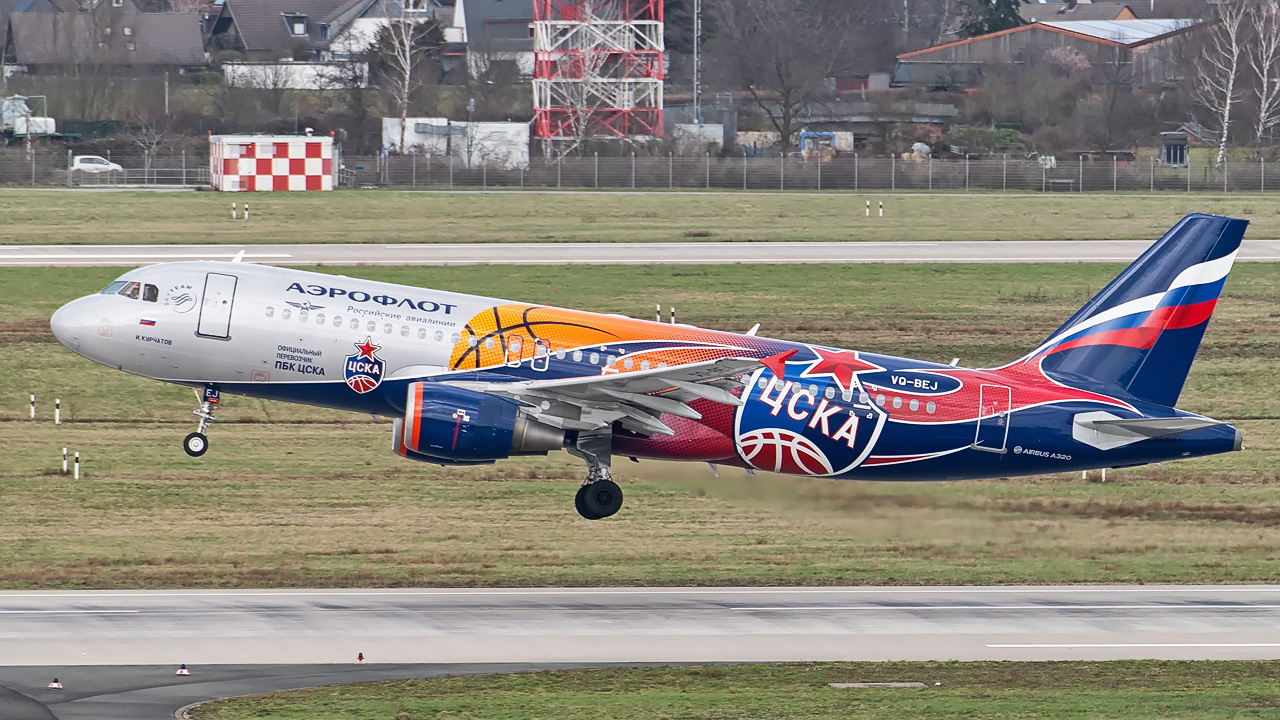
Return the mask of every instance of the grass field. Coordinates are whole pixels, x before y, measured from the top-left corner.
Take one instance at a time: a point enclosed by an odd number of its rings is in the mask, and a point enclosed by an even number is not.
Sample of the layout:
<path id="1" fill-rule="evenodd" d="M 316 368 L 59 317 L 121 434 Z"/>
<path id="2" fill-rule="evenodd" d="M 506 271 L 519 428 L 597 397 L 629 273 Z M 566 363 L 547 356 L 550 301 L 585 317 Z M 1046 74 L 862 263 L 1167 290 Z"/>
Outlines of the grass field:
<path id="1" fill-rule="evenodd" d="M 1280 238 L 1280 210 L 1271 199 L 1259 196 L 1198 194 L 1139 197 L 1128 195 L 1001 196 L 996 194 L 959 197 L 937 195 L 671 194 L 521 193 L 462 194 L 386 191 L 343 191 L 331 193 L 261 193 L 257 194 L 121 192 L 8 191 L 0 195 L 0 244 L 227 243 L 340 243 L 726 241 L 914 241 L 959 240 L 1156 239 L 1186 212 L 1201 211 L 1251 218 L 1250 237 Z M 229 204 L 251 202 L 251 222 L 231 220 Z M 865 218 L 865 201 L 886 201 L 886 217 Z"/>
<path id="2" fill-rule="evenodd" d="M 1134 662 L 974 663 L 842 663 L 640 668 L 545 672 L 511 675 L 443 678 L 318 688 L 213 702 L 192 710 L 195 720 L 313 720 L 441 718 L 594 720 L 606 716 L 634 720 L 723 720 L 851 718 L 898 720 L 905 718 L 1068 720 L 1099 718 L 1211 720 L 1278 717 L 1280 708 L 1275 689 L 1280 683 L 1280 665 L 1261 662 Z M 924 682 L 925 688 L 833 689 L 830 682 Z"/>
<path id="3" fill-rule="evenodd" d="M 0 270 L 0 426 L 0 588 L 686 584 L 914 584 L 1137 582 L 1273 582 L 1280 566 L 1280 394 L 1274 383 L 1274 359 L 1280 352 L 1280 275 L 1272 265 L 1243 265 L 1234 272 L 1180 405 L 1232 421 L 1246 432 L 1245 453 L 1111 473 L 1107 484 L 1074 475 L 1004 481 L 898 485 L 806 480 L 725 470 L 718 481 L 702 465 L 620 464 L 628 504 L 617 518 L 595 523 L 578 518 L 570 502 L 583 468 L 563 454 L 467 469 L 443 469 L 402 460 L 390 453 L 390 425 L 350 414 L 241 398 L 227 399 L 206 457 L 195 461 L 181 452 L 178 440 L 195 425 L 191 391 L 104 369 L 64 350 L 48 333 L 47 318 L 62 301 L 99 289 L 119 272 L 105 269 Z M 571 268 L 346 268 L 346 274 L 643 316 L 656 301 L 679 306 L 682 319 L 712 328 L 742 329 L 760 321 L 765 334 L 979 365 L 1009 360 L 1041 340 L 1118 269 L 1095 265 L 951 266 L 614 267 Z M 58 474 L 63 446 L 83 452 L 85 476 L 79 482 Z M 51 424 L 53 398 L 62 398 L 66 424 Z M 26 421 L 29 393 L 39 396 L 39 421 Z"/>

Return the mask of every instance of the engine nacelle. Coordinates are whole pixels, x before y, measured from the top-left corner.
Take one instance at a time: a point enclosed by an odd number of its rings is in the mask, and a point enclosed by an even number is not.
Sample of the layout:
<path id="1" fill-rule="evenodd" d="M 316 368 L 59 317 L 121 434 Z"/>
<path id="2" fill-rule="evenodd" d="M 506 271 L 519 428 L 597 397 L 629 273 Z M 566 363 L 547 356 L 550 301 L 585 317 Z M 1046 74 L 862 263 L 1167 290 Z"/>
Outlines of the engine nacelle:
<path id="1" fill-rule="evenodd" d="M 519 411 L 519 404 L 509 399 L 437 383 L 413 383 L 408 386 L 405 420 L 395 420 L 393 448 L 397 454 L 410 459 L 443 464 L 485 464 L 514 455 L 541 454 L 564 447 L 565 432 L 537 422 Z"/>

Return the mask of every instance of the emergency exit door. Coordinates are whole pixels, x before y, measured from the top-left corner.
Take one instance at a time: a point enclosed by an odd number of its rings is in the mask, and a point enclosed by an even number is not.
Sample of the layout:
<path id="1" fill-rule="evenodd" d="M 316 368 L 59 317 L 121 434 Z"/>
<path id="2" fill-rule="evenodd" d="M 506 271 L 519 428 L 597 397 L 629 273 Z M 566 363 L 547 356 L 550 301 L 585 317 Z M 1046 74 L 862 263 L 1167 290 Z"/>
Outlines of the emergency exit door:
<path id="1" fill-rule="evenodd" d="M 211 338 L 228 339 L 235 290 L 238 280 L 236 276 L 219 273 L 207 273 L 197 330 L 198 335 Z"/>

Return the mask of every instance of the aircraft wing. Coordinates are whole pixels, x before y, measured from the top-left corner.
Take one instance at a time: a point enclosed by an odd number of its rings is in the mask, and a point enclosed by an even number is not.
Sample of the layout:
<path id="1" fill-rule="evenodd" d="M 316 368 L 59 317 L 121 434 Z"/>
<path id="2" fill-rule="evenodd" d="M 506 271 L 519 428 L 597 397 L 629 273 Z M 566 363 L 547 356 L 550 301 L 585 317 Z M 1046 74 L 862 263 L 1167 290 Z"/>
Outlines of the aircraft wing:
<path id="1" fill-rule="evenodd" d="M 617 421 L 627 429 L 642 435 L 673 435 L 674 431 L 658 418 L 663 413 L 696 420 L 702 415 L 687 404 L 698 399 L 737 406 L 744 402 L 731 391 L 743 385 L 736 378 L 770 363 L 775 358 L 732 357 L 662 368 L 568 379 L 501 382 L 452 381 L 448 384 L 476 391 L 512 398 L 526 404 L 525 410 L 541 422 L 567 430 L 589 431 L 608 427 Z"/>

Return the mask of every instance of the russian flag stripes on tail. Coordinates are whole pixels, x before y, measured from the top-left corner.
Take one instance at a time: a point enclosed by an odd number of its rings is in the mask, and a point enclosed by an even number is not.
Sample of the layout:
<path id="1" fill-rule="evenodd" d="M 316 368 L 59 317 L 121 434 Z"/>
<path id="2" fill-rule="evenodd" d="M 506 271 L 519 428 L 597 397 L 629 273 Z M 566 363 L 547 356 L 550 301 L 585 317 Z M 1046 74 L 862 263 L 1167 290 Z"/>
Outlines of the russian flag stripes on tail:
<path id="1" fill-rule="evenodd" d="M 1244 220 L 1196 213 L 1185 217 L 1021 362 L 1038 362 L 1045 373 L 1067 383 L 1083 380 L 1125 390 L 1137 398 L 1168 406 L 1174 406 L 1235 258 L 1248 223 Z"/>

